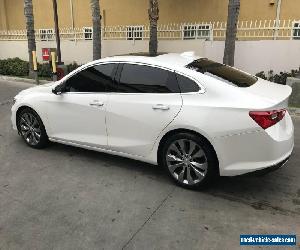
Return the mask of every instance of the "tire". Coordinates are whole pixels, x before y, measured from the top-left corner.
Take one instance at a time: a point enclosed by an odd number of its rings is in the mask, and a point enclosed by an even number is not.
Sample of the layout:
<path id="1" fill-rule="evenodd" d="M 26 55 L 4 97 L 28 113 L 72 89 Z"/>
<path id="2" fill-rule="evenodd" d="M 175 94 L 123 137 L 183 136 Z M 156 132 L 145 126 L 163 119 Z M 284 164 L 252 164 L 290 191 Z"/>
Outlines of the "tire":
<path id="1" fill-rule="evenodd" d="M 164 168 L 168 174 L 175 182 L 179 186 L 190 189 L 200 189 L 209 186 L 218 175 L 218 160 L 215 152 L 213 148 L 206 139 L 191 133 L 178 133 L 167 138 L 162 147 L 159 157 L 159 162 Z"/>
<path id="2" fill-rule="evenodd" d="M 41 149 L 46 147 L 48 143 L 48 137 L 43 123 L 41 119 L 37 113 L 33 110 L 29 108 L 24 108 L 17 116 L 17 125 L 19 133 L 22 137 L 26 144 L 31 147 L 37 149 Z"/>

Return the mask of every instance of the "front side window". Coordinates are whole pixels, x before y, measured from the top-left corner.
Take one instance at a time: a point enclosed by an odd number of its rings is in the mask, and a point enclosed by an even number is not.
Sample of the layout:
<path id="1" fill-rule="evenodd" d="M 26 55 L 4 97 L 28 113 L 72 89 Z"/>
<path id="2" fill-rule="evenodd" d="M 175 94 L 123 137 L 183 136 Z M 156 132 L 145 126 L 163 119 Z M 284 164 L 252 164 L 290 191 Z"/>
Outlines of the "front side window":
<path id="1" fill-rule="evenodd" d="M 161 69 L 148 66 L 140 65 L 128 64 L 124 64 L 120 79 L 118 90 L 119 92 L 132 93 L 178 93 L 180 92 L 178 84 L 174 73 Z"/>
<path id="2" fill-rule="evenodd" d="M 113 84 L 113 74 L 116 64 L 101 64 L 103 65 L 98 65 L 90 67 L 79 72 L 71 77 L 66 81 L 66 85 L 65 90 L 67 92 L 107 92 Z"/>
<path id="3" fill-rule="evenodd" d="M 188 68 L 220 80 L 223 82 L 239 87 L 248 87 L 256 83 L 258 79 L 255 77 L 251 75 L 229 66 L 222 64 L 203 58 L 194 61 L 185 67 L 187 67 Z"/>

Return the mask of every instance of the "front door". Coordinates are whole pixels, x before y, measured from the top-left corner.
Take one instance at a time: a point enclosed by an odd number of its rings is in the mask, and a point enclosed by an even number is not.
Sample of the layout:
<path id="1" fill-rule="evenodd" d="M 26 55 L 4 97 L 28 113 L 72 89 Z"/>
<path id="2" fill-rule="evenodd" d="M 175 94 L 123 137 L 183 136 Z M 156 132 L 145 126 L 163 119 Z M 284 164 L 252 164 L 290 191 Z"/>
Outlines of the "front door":
<path id="1" fill-rule="evenodd" d="M 75 143 L 103 148 L 107 147 L 106 115 L 106 111 L 108 98 L 107 87 L 112 81 L 115 64 L 103 64 L 90 67 L 79 72 L 70 77 L 65 83 L 65 91 L 60 95 L 52 95 L 49 103 L 47 112 L 48 118 L 48 122 L 50 126 L 49 136 L 54 139 L 67 141 Z"/>

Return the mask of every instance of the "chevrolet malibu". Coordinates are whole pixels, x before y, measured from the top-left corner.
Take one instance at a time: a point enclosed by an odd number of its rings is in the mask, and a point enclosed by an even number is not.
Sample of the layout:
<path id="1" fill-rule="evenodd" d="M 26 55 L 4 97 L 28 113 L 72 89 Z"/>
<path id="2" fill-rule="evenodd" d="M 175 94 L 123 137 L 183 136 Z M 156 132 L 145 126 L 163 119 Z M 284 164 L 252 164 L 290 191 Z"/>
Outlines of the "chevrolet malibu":
<path id="1" fill-rule="evenodd" d="M 184 187 L 199 188 L 211 183 L 215 176 L 233 176 L 270 168 L 280 167 L 287 161 L 292 152 L 294 144 L 294 131 L 291 118 L 287 110 L 288 100 L 291 93 L 290 87 L 269 82 L 228 66 L 203 58 L 187 52 L 182 54 L 167 54 L 154 57 L 130 56 L 121 56 L 102 59 L 84 65 L 72 72 L 61 80 L 53 83 L 35 87 L 22 91 L 15 97 L 12 109 L 12 121 L 13 127 L 30 147 L 39 149 L 45 147 L 49 141 L 75 146 L 130 158 L 162 166 L 176 183 Z"/>

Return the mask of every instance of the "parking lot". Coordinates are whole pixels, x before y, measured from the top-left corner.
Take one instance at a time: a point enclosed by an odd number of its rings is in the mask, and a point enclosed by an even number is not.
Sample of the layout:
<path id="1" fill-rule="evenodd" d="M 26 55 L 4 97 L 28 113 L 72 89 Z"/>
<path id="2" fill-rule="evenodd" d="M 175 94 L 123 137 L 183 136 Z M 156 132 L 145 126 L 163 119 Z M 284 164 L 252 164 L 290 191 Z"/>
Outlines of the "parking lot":
<path id="1" fill-rule="evenodd" d="M 11 100 L 20 90 L 33 86 L 27 83 L 6 82 L 0 79 L 0 249 L 239 249 L 239 234 L 296 234 L 299 245 L 300 226 L 300 118 L 293 118 L 295 127 L 295 147 L 291 159 L 283 168 L 264 176 L 223 177 L 212 187 L 204 191 L 191 191 L 175 186 L 159 167 L 124 158 L 53 143 L 45 150 L 35 150 L 28 147 L 11 127 L 10 114 Z"/>

